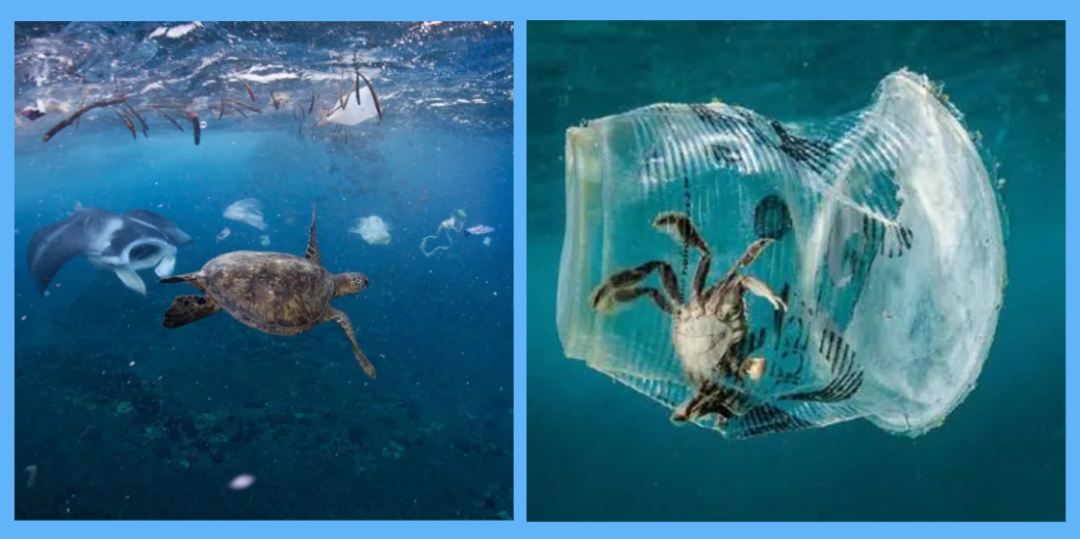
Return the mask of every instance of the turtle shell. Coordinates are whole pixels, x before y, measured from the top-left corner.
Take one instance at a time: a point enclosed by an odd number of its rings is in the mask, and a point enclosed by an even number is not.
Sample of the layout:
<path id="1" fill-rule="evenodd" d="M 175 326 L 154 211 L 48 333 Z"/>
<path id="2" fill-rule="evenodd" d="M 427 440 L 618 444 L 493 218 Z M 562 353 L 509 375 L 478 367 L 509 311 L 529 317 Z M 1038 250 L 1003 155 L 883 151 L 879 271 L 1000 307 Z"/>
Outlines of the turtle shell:
<path id="1" fill-rule="evenodd" d="M 291 335 L 308 330 L 324 320 L 334 293 L 334 283 L 332 275 L 319 265 L 307 259 L 280 253 L 239 251 L 222 255 L 207 262 L 202 271 L 206 292 L 218 302 L 222 309 L 247 326 L 275 335 Z"/>

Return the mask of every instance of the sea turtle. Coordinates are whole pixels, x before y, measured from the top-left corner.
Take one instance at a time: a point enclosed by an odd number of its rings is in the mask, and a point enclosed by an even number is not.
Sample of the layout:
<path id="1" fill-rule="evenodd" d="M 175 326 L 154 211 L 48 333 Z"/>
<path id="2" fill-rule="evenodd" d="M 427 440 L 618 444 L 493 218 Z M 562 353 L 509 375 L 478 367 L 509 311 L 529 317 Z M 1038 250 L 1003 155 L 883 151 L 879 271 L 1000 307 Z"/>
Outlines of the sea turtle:
<path id="1" fill-rule="evenodd" d="M 600 312 L 609 312 L 619 303 L 632 301 L 642 296 L 649 296 L 658 307 L 673 319 L 672 339 L 685 376 L 695 391 L 694 396 L 673 411 L 672 420 L 678 423 L 696 419 L 710 413 L 716 413 L 721 423 L 746 411 L 743 407 L 749 403 L 746 394 L 729 384 L 720 384 L 721 380 L 732 379 L 740 386 L 745 375 L 756 382 L 764 372 L 765 362 L 764 358 L 744 358 L 739 346 L 748 331 L 745 292 L 750 292 L 768 300 L 776 310 L 787 310 L 785 302 L 764 283 L 753 277 L 739 274 L 740 270 L 750 265 L 773 240 L 769 238 L 760 239 L 751 244 L 722 280 L 706 289 L 706 280 L 710 270 L 712 255 L 687 215 L 677 212 L 665 212 L 657 216 L 652 224 L 654 228 L 671 234 L 679 244 L 697 249 L 701 255 L 692 283 L 690 303 L 684 303 L 676 274 L 669 263 L 664 261 L 649 261 L 635 268 L 614 274 L 594 290 L 591 300 L 592 308 Z M 637 285 L 654 271 L 658 270 L 667 298 L 656 288 Z"/>
<path id="2" fill-rule="evenodd" d="M 350 320 L 345 313 L 332 307 L 331 300 L 336 297 L 357 294 L 369 285 L 368 277 L 360 273 L 330 274 L 322 265 L 316 234 L 315 211 L 314 207 L 306 255 L 302 258 L 283 253 L 242 251 L 228 253 L 212 259 L 198 272 L 161 279 L 160 283 L 186 282 L 204 292 L 206 296 L 192 295 L 177 296 L 164 316 L 163 326 L 172 329 L 192 323 L 223 310 L 247 326 L 273 335 L 295 335 L 311 329 L 320 323 L 332 320 L 340 324 L 352 345 L 355 357 L 368 375 L 374 379 L 377 371 L 358 346 Z"/>

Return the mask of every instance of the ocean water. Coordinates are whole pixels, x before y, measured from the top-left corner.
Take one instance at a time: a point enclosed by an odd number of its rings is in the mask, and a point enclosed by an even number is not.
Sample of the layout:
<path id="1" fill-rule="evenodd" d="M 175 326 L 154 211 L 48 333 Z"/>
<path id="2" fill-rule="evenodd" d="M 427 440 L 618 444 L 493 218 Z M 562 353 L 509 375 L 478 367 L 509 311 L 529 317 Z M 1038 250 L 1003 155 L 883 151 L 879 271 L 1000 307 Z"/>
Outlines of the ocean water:
<path id="1" fill-rule="evenodd" d="M 528 24 L 528 374 L 528 519 L 533 520 L 634 520 L 844 521 L 883 520 L 1065 520 L 1065 453 L 1064 224 L 1065 118 L 1064 23 L 537 23 Z M 563 354 L 555 326 L 556 287 L 565 216 L 564 131 L 581 122 L 658 102 L 703 103 L 719 97 L 790 123 L 826 119 L 866 106 L 879 80 L 904 66 L 941 84 L 971 130 L 980 133 L 983 152 L 1004 183 L 1000 193 L 1008 225 L 1006 244 L 1009 281 L 994 343 L 976 388 L 939 428 L 915 439 L 890 435 L 865 421 L 731 442 L 713 431 L 669 424 L 669 410 Z"/>
<path id="2" fill-rule="evenodd" d="M 15 518 L 20 519 L 501 519 L 513 518 L 512 259 L 513 33 L 510 23 L 207 24 L 80 24 L 16 25 L 16 104 L 46 107 L 44 118 L 15 122 Z M 118 212 L 144 208 L 169 218 L 193 240 L 178 248 L 175 274 L 198 271 L 210 258 L 235 250 L 268 250 L 303 256 L 314 204 L 323 264 L 331 273 L 364 272 L 371 280 L 365 292 L 332 301 L 351 318 L 359 345 L 379 372 L 372 380 L 362 372 L 340 327 L 330 322 L 293 337 L 273 336 L 250 329 L 223 312 L 173 331 L 162 327 L 162 316 L 176 295 L 199 293 L 187 284 L 159 285 L 152 269 L 139 272 L 148 290 L 144 297 L 80 257 L 63 266 L 43 296 L 28 272 L 27 248 L 34 231 L 68 217 L 76 204 Z M 357 66 L 377 90 L 384 118 L 346 127 L 317 126 L 318 109 L 332 108 L 354 81 Z M 44 132 L 78 107 L 85 91 L 93 100 L 123 93 L 150 126 L 136 141 L 114 112 L 99 108 L 44 143 Z M 459 208 L 468 214 L 466 225 L 486 224 L 496 231 L 477 238 L 451 231 L 452 247 L 425 258 L 419 243 Z M 266 230 L 223 218 L 224 208 L 245 197 L 262 201 Z M 187 114 L 177 115 L 184 132 L 147 107 L 162 102 L 180 103 L 207 123 L 196 146 Z M 390 244 L 372 246 L 348 229 L 371 214 L 390 224 Z M 262 108 L 243 117 L 228 107 L 220 120 L 215 109 L 225 96 Z M 229 487 L 243 473 L 256 479 L 246 490 Z"/>

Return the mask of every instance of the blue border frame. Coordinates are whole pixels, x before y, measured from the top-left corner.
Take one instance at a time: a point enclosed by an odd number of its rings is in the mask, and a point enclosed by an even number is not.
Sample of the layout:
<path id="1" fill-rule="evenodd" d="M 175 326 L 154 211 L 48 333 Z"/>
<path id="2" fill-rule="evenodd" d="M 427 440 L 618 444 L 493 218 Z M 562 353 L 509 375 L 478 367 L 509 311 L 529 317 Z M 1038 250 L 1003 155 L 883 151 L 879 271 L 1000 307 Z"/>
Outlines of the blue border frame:
<path id="1" fill-rule="evenodd" d="M 319 13 L 279 0 L 216 2 L 196 0 L 175 4 L 113 0 L 107 3 L 55 0 L 45 4 L 9 2 L 6 8 L 16 21 L 61 16 L 68 19 L 192 19 L 242 20 L 254 16 L 271 17 L 292 14 L 323 20 L 347 14 L 371 19 L 444 18 L 463 20 L 515 20 L 515 174 L 515 407 L 522 411 L 525 404 L 526 303 L 525 114 L 526 19 L 655 18 L 721 18 L 806 19 L 855 17 L 876 19 L 935 18 L 1067 19 L 1076 2 L 1029 0 L 1019 3 L 996 0 L 942 2 L 938 0 L 907 0 L 890 4 L 844 0 L 831 2 L 827 7 L 823 1 L 682 2 L 596 1 L 501 2 L 473 0 L 449 10 L 447 4 L 425 1 L 377 6 L 365 3 Z M 324 534 L 389 533 L 393 537 L 467 536 L 471 538 L 494 537 L 547 537 L 556 532 L 564 537 L 615 534 L 622 538 L 653 537 L 663 533 L 772 536 L 783 537 L 789 534 L 856 538 L 901 539 L 917 533 L 922 539 L 962 535 L 1007 536 L 1022 532 L 1019 524 L 766 524 L 526 524 L 525 413 L 518 413 L 515 425 L 515 523 L 355 523 L 189 522 L 165 525 L 152 522 L 124 523 L 13 523 L 10 537 L 116 537 L 129 536 L 187 537 L 194 533 L 228 536 L 256 534 L 263 538 Z M 5 424 L 1 431 L 3 460 L 13 463 L 14 396 L 13 348 L 5 348 L 3 358 L 8 367 L 0 370 L 0 386 L 10 395 L 0 403 Z M 0 267 L 7 281 L 13 283 L 13 221 L 9 217 L 0 228 L 0 252 L 6 258 Z M 0 172 L 5 187 L 0 198 L 0 213 L 13 215 L 13 154 L 6 154 Z M 4 338 L 14 344 L 13 289 L 2 289 L 0 298 L 10 307 L 0 312 Z M 14 35 L 11 22 L 3 30 L 11 68 L 0 71 L 1 80 L 13 88 Z M 1039 538 L 1066 537 L 1068 524 L 1037 524 Z M 2 490 L 3 510 L 14 519 L 13 490 Z M 19 484 L 14 466 L 7 466 L 2 476 L 8 486 Z M 1065 288 L 1067 306 L 1077 300 L 1077 289 Z M 1067 205 L 1076 205 L 1077 188 L 1067 189 Z M 1075 499 L 1067 502 L 1067 517 L 1074 517 Z M 1069 369 L 1067 385 L 1074 385 L 1077 369 Z M 1070 334 L 1079 329 L 1076 319 L 1067 322 Z M 1070 231 L 1078 225 L 1070 215 L 1065 223 Z M 13 147 L 13 132 L 5 132 L 3 139 Z M 1071 42 L 1067 43 L 1068 58 L 1077 58 Z M 1075 471 L 1068 471 L 1067 488 L 1074 483 Z M 1069 398 L 1067 405 L 1070 411 L 1076 402 Z M 1076 143 L 1066 145 L 1071 155 Z M 1067 112 L 1067 126 L 1074 122 Z M 1078 361 L 1069 354 L 1066 361 Z M 1073 434 L 1067 431 L 1067 445 Z"/>

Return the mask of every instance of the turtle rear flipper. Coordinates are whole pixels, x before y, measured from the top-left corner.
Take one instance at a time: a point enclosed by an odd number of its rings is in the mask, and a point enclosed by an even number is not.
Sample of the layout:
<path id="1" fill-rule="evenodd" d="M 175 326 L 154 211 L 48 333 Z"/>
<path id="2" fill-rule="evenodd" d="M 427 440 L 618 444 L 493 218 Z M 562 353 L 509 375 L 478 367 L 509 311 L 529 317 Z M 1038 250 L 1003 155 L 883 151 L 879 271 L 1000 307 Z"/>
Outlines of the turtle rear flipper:
<path id="1" fill-rule="evenodd" d="M 316 235 L 316 209 L 313 205 L 313 216 L 309 232 L 309 240 L 306 252 L 304 258 L 308 259 L 316 264 L 321 266 L 321 256 Z"/>
<path id="2" fill-rule="evenodd" d="M 374 366 L 362 352 L 357 344 L 351 322 L 345 313 L 337 309 L 331 308 L 327 316 L 327 320 L 333 320 L 339 323 L 346 334 L 353 348 L 355 357 L 368 376 L 372 378 L 376 378 L 376 372 Z"/>
<path id="3" fill-rule="evenodd" d="M 213 298 L 194 295 L 177 296 L 172 305 L 164 314 L 163 327 L 173 329 L 198 321 L 221 310 L 221 308 Z"/>

